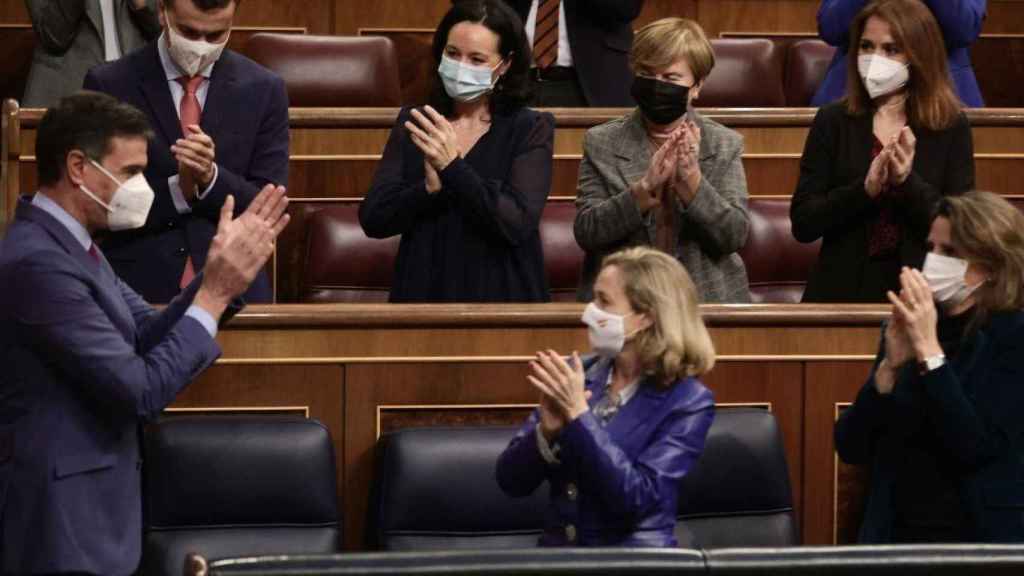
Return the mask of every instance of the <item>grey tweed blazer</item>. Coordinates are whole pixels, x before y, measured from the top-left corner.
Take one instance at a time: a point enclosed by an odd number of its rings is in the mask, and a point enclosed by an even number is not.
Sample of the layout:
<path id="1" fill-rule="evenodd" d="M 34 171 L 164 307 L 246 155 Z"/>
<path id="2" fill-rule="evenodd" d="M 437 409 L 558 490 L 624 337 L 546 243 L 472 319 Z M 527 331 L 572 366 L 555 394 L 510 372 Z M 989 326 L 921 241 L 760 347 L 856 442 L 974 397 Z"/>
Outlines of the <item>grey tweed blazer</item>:
<path id="1" fill-rule="evenodd" d="M 62 97 L 81 89 L 84 78 L 89 69 L 105 61 L 103 18 L 98 0 L 25 0 L 36 36 L 36 44 L 22 105 L 26 107 L 52 107 Z M 114 0 L 115 19 L 122 56 L 134 51 L 160 35 L 161 29 L 158 17 L 156 0 L 147 0 L 145 8 L 137 11 L 129 0 Z"/>
<path id="2" fill-rule="evenodd" d="M 750 223 L 747 207 L 747 186 L 741 159 L 743 144 L 739 134 L 693 111 L 693 117 L 702 133 L 699 155 L 702 180 L 693 202 L 684 208 L 674 195 L 679 233 L 675 254 L 693 279 L 703 302 L 741 303 L 751 301 L 745 267 L 737 252 L 746 242 Z M 584 138 L 584 152 L 579 174 L 574 231 L 576 240 L 586 253 L 577 299 L 584 301 L 592 299 L 592 285 L 604 256 L 625 247 L 654 244 L 656 236 L 654 210 L 642 215 L 629 187 L 645 175 L 651 154 L 641 114 L 637 108 L 631 114 L 589 129 Z"/>

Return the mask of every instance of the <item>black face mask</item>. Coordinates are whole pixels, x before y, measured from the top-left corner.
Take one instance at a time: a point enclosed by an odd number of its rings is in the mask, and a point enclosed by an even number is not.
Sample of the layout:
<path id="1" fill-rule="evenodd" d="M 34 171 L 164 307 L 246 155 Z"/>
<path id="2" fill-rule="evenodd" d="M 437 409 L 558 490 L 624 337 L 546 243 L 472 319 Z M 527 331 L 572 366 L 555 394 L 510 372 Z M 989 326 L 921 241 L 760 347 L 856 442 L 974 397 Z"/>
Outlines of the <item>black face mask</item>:
<path id="1" fill-rule="evenodd" d="M 642 76 L 635 76 L 632 87 L 631 94 L 638 104 L 644 116 L 652 123 L 662 125 L 670 124 L 685 114 L 687 110 L 689 87 Z"/>

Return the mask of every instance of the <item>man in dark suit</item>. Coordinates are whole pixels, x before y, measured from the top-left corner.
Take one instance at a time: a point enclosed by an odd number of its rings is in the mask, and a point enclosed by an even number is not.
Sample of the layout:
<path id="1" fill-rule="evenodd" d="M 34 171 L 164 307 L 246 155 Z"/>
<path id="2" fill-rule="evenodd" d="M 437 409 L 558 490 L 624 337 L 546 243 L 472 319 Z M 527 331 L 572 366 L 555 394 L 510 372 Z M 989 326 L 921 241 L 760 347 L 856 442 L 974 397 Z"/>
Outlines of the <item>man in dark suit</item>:
<path id="1" fill-rule="evenodd" d="M 553 107 L 578 106 L 609 107 L 633 107 L 635 103 L 630 95 L 632 73 L 629 68 L 628 59 L 633 37 L 632 22 L 642 10 L 644 0 L 504 0 L 516 9 L 525 24 L 526 32 L 534 54 L 534 66 L 531 70 L 535 106 Z"/>
<path id="2" fill-rule="evenodd" d="M 112 575 L 131 575 L 140 561 L 142 525 L 138 428 L 142 420 L 157 416 L 191 380 L 211 364 L 221 352 L 214 338 L 230 302 L 245 290 L 273 251 L 272 242 L 287 223 L 285 189 L 267 185 L 238 219 L 232 217 L 233 197 L 226 198 L 204 271 L 159 313 L 118 278 L 91 238 L 104 230 L 142 225 L 154 193 L 141 175 L 147 164 L 148 121 L 142 112 L 102 93 L 84 92 L 66 97 L 41 119 L 36 146 L 40 189 L 33 197 L 22 197 L 0 252 L 0 481 L 0 574 L 78 573 Z"/>
<path id="3" fill-rule="evenodd" d="M 169 302 L 205 264 L 207 247 L 214 234 L 220 209 L 228 193 L 236 197 L 236 211 L 243 211 L 261 187 L 269 183 L 286 185 L 288 166 L 288 100 L 283 82 L 277 75 L 233 51 L 224 50 L 238 2 L 234 0 L 160 0 L 160 17 L 164 32 L 154 43 L 120 60 L 93 68 L 86 76 L 84 88 L 108 93 L 146 112 L 157 134 L 150 146 L 146 176 L 157 196 L 147 224 L 138 231 L 112 234 L 102 245 L 117 273 L 150 302 Z M 246 295 L 247 302 L 268 302 L 273 299 L 269 277 L 261 272 Z"/>

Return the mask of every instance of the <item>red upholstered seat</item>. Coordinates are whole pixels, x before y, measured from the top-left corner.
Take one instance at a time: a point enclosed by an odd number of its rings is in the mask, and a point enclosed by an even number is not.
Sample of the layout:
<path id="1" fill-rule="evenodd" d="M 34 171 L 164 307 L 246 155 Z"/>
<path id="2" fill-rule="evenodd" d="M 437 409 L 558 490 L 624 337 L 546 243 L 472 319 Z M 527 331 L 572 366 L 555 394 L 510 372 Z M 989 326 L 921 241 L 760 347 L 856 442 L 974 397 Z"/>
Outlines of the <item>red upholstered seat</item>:
<path id="1" fill-rule="evenodd" d="M 306 302 L 384 302 L 388 299 L 400 237 L 396 236 L 388 239 L 375 239 L 367 237 L 363 231 L 358 218 L 358 203 L 331 206 L 318 211 L 310 217 L 302 293 L 302 300 Z"/>
<path id="2" fill-rule="evenodd" d="M 358 204 L 340 204 L 321 209 L 309 217 L 307 248 L 301 293 L 304 302 L 383 302 L 388 298 L 400 237 L 381 240 L 367 237 L 360 226 L 358 218 Z M 573 202 L 551 202 L 545 207 L 540 224 L 540 231 L 552 300 L 573 302 L 582 264 L 583 252 L 576 244 L 573 234 L 575 211 Z"/>
<path id="3" fill-rule="evenodd" d="M 574 301 L 583 263 L 584 253 L 575 240 L 573 230 L 575 215 L 575 206 L 573 202 L 549 202 L 545 207 L 540 224 L 540 234 L 550 292 L 552 301 Z"/>
<path id="4" fill-rule="evenodd" d="M 702 107 L 782 107 L 787 105 L 783 88 L 783 71 L 784 49 L 768 39 L 760 38 L 729 39 L 711 39 L 715 55 L 716 63 L 701 92 L 696 104 Z"/>
<path id="5" fill-rule="evenodd" d="M 819 39 L 805 39 L 791 43 L 788 48 L 786 60 L 785 89 L 787 106 L 794 107 L 806 107 L 811 105 L 811 100 L 824 78 L 836 49 Z"/>
<path id="6" fill-rule="evenodd" d="M 798 243 L 791 233 L 790 198 L 753 198 L 748 201 L 751 225 L 746 245 L 739 252 L 746 266 L 752 299 L 756 303 L 794 303 L 800 301 L 811 268 L 816 260 L 821 240 L 810 244 Z"/>
<path id="7" fill-rule="evenodd" d="M 364 36 L 324 36 L 293 34 L 257 33 L 250 38 L 243 50 L 246 55 L 280 75 L 285 80 L 291 107 L 355 107 L 362 106 L 385 107 L 400 106 L 401 96 L 396 52 L 390 39 L 384 37 Z"/>

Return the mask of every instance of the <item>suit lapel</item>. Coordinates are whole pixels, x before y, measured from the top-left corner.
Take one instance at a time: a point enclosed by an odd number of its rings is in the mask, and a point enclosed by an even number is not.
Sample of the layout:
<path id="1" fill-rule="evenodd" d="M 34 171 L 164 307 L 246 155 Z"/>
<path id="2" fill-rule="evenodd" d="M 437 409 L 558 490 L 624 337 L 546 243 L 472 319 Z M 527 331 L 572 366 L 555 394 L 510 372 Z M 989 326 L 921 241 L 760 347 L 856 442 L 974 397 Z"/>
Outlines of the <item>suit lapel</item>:
<path id="1" fill-rule="evenodd" d="M 641 381 L 633 398 L 624 406 L 620 410 L 607 426 L 607 430 L 610 436 L 621 439 L 629 438 L 635 429 L 641 425 L 656 421 L 651 415 L 658 413 L 659 408 L 664 402 L 668 394 L 668 389 L 658 389 L 646 381 Z"/>
<path id="2" fill-rule="evenodd" d="M 210 83 L 202 113 L 200 125 L 204 132 L 216 140 L 217 131 L 224 117 L 237 100 L 233 97 L 237 83 L 234 66 L 232 61 L 233 55 L 226 49 L 211 71 Z"/>
<path id="3" fill-rule="evenodd" d="M 643 177 L 646 172 L 651 160 L 651 154 L 650 147 L 639 109 L 635 109 L 626 121 L 622 144 L 615 152 L 619 172 L 627 186 Z M 649 241 L 652 245 L 656 242 L 655 233 L 655 225 L 653 217 L 653 211 L 649 211 L 644 218 Z"/>
<path id="4" fill-rule="evenodd" d="M 143 65 L 139 68 L 140 88 L 151 109 L 151 117 L 156 118 L 157 128 L 163 135 L 167 143 L 172 143 L 182 137 L 181 127 L 161 61 L 159 55 L 156 43 L 159 39 L 152 43 L 144 50 L 148 51 L 140 61 Z"/>
<path id="5" fill-rule="evenodd" d="M 87 17 L 93 26 L 97 31 L 101 40 L 101 45 L 107 31 L 104 30 L 102 14 L 100 4 L 99 2 L 89 1 L 85 3 L 85 12 Z"/>

